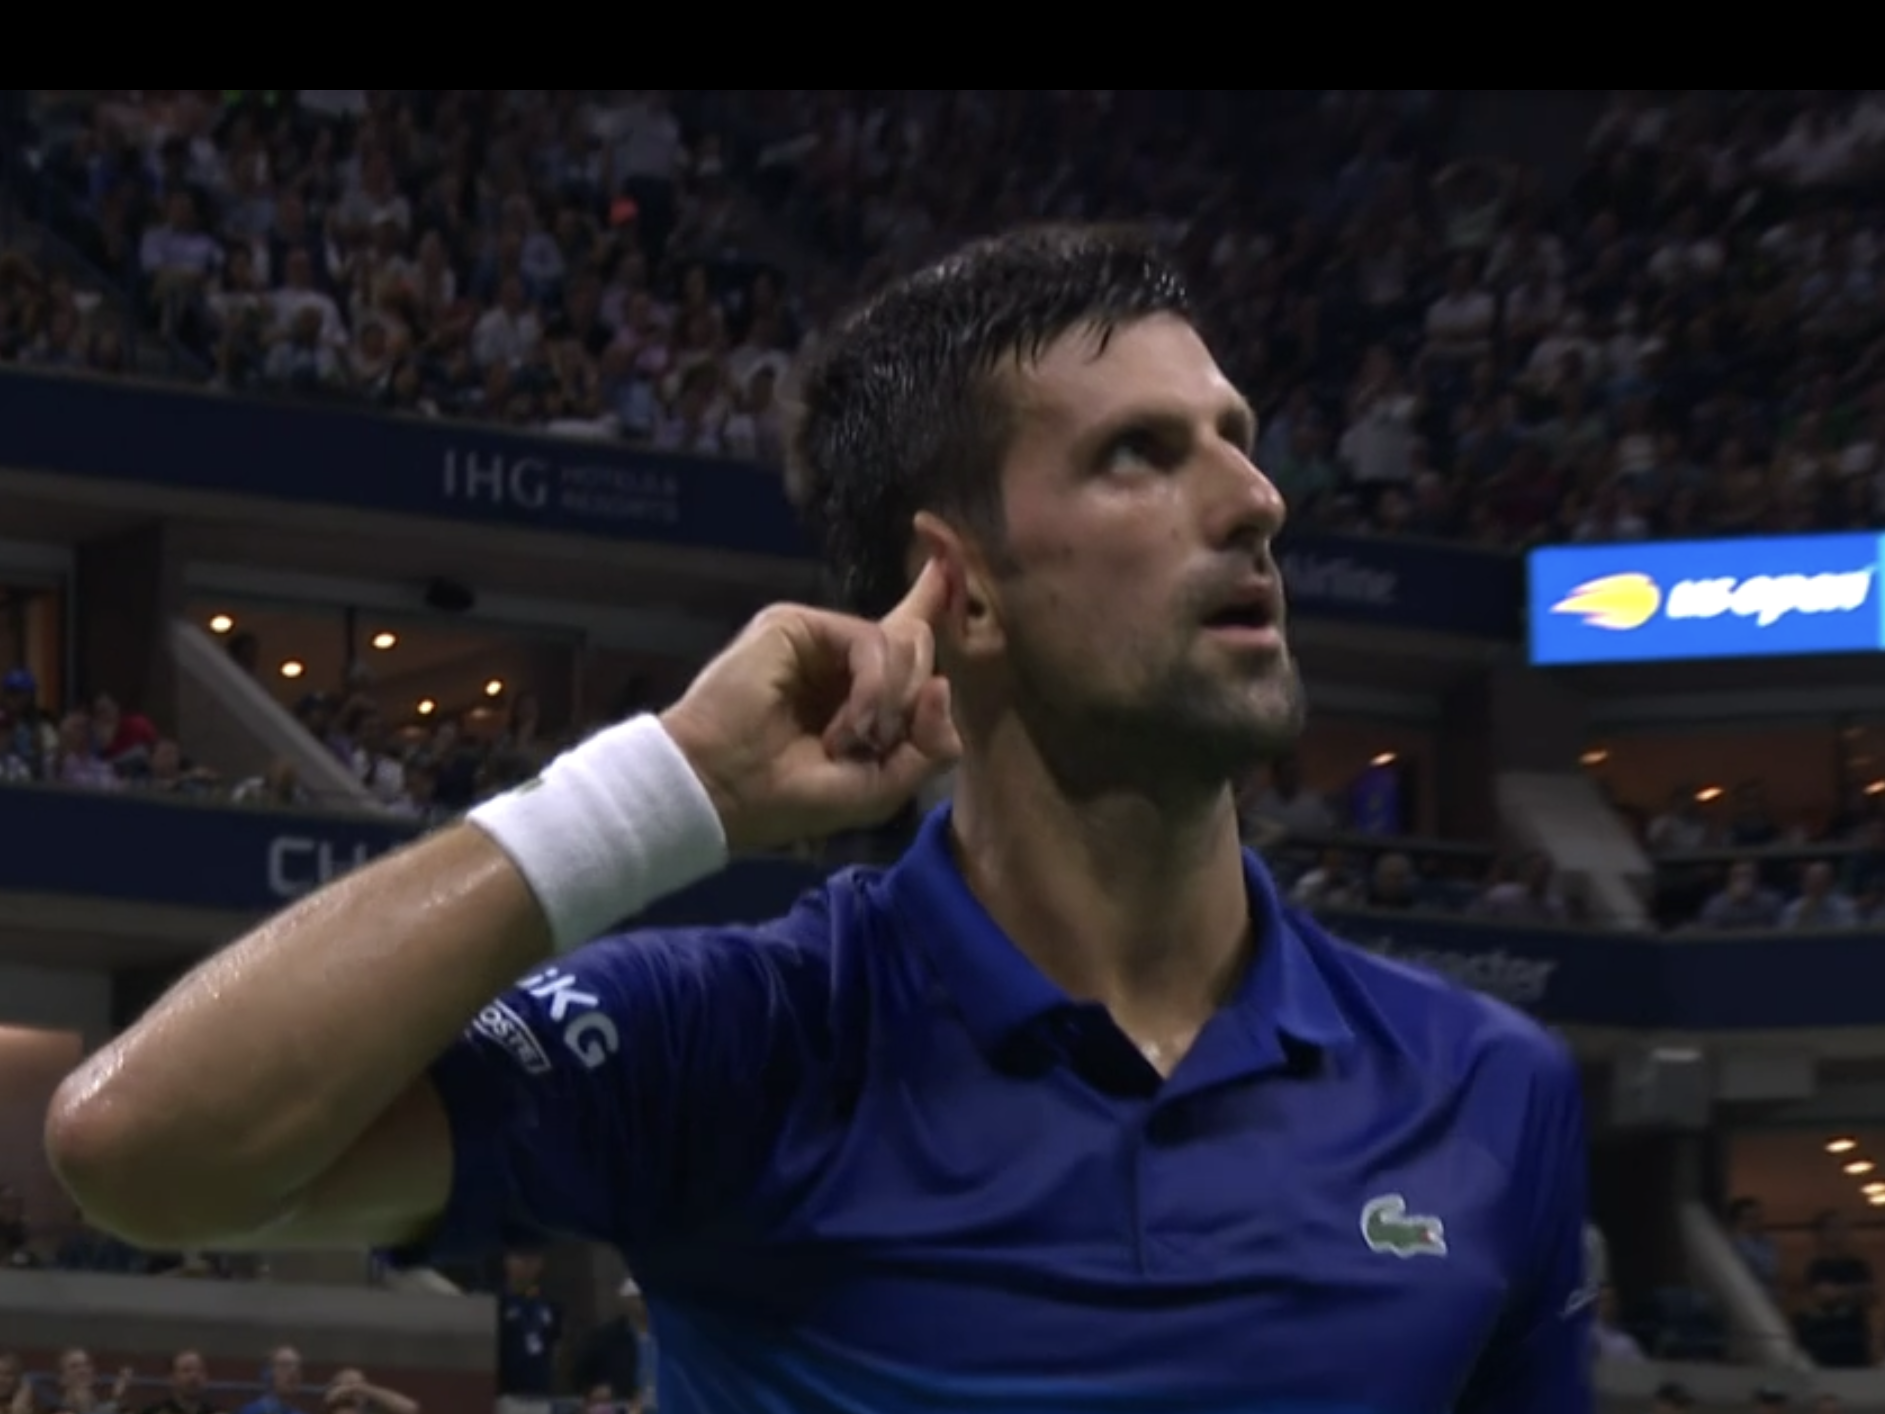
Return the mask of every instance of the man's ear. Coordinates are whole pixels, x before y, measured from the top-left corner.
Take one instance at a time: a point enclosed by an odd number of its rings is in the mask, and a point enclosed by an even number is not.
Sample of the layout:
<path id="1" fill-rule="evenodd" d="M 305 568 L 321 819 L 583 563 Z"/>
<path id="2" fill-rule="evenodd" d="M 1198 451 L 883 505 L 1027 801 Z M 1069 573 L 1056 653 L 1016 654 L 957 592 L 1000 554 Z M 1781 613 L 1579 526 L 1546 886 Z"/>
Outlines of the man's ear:
<path id="1" fill-rule="evenodd" d="M 919 573 L 925 561 L 936 560 L 946 573 L 950 589 L 948 606 L 938 632 L 939 640 L 947 638 L 958 652 L 977 656 L 999 646 L 1001 631 L 993 578 L 978 547 L 949 522 L 928 510 L 914 516 L 911 574 Z"/>

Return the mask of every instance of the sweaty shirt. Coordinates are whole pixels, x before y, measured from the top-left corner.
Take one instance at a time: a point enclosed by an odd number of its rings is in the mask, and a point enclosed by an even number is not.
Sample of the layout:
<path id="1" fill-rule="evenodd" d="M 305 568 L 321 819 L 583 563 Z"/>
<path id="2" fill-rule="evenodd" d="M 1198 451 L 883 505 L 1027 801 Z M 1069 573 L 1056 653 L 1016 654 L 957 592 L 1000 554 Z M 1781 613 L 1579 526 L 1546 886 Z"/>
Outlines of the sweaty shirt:
<path id="1" fill-rule="evenodd" d="M 1033 967 L 972 897 L 951 857 L 945 806 L 894 869 L 840 873 L 778 920 L 751 926 L 632 933 L 602 941 L 544 968 L 489 1006 L 433 1070 L 457 1146 L 454 1194 L 429 1251 L 456 1256 L 561 1232 L 620 1247 L 647 1295 L 662 1356 L 660 1394 L 665 1414 L 977 1414 L 1588 1414 L 1591 1288 L 1584 1273 L 1585 1153 L 1577 1071 L 1563 1048 L 1520 1014 L 1431 974 L 1350 948 L 1282 906 L 1258 858 L 1245 858 L 1257 950 L 1244 981 L 1164 1081 L 1100 1007 L 1070 999 Z"/>

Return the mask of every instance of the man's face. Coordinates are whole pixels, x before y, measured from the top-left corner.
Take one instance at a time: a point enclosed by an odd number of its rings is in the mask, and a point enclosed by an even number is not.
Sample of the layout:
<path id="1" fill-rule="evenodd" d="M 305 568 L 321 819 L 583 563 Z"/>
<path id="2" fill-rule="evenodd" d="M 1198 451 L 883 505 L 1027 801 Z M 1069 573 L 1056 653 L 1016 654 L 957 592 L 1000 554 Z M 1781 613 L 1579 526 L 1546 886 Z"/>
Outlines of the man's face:
<path id="1" fill-rule="evenodd" d="M 190 1400 L 201 1396 L 207 1384 L 206 1370 L 202 1357 L 194 1351 L 186 1351 L 179 1354 L 173 1362 L 172 1380 L 173 1390 L 179 1398 Z"/>
<path id="2" fill-rule="evenodd" d="M 1249 459 L 1254 430 L 1248 409 L 1189 323 L 1160 315 L 1115 329 L 1103 352 L 1091 331 L 1074 331 L 1012 378 L 1017 417 L 1003 480 L 1005 535 L 990 567 L 992 610 L 1008 694 L 1036 741 L 1080 753 L 1070 766 L 1123 759 L 1122 751 L 1167 782 L 1229 780 L 1296 737 L 1304 710 L 1299 679 L 1283 638 L 1282 595 L 1270 542 L 1285 517 L 1281 496 Z M 1220 626 L 1223 610 L 1243 622 Z"/>

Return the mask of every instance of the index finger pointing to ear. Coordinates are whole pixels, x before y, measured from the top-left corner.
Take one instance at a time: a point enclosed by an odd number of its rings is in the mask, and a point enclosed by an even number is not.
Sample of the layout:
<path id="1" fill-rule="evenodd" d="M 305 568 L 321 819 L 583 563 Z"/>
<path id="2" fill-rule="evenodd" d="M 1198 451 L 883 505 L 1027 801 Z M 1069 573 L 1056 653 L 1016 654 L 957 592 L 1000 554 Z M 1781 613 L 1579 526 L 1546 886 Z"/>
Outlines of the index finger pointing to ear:
<path id="1" fill-rule="evenodd" d="M 883 622 L 888 625 L 904 622 L 917 622 L 930 626 L 937 624 L 948 606 L 950 595 L 949 573 L 939 559 L 930 557 L 904 598 L 885 617 Z"/>

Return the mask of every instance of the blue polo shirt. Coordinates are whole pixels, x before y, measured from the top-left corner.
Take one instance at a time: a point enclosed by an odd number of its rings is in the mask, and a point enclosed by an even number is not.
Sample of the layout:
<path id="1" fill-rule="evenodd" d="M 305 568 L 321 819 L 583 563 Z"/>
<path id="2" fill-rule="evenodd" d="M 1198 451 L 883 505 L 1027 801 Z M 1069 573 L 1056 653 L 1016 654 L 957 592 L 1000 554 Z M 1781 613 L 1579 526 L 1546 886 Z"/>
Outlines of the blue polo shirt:
<path id="1" fill-rule="evenodd" d="M 840 873 L 779 920 L 749 927 L 634 933 L 595 944 L 525 980 L 486 1010 L 434 1070 L 457 1146 L 455 1189 L 430 1251 L 461 1256 L 525 1236 L 565 1233 L 618 1246 L 647 1294 L 660 1347 L 663 1414 L 976 1414 L 1588 1414 L 1591 1339 L 1583 1254 L 1585 1155 L 1578 1078 L 1568 1054 L 1530 1022 L 1492 1000 L 1337 942 L 1281 905 L 1254 854 L 1245 863 L 1258 950 L 1239 993 L 1210 1021 L 1173 1075 L 1163 1082 L 1101 1008 L 1069 998 L 1029 963 L 971 895 L 953 859 L 945 808 L 894 869 Z"/>

